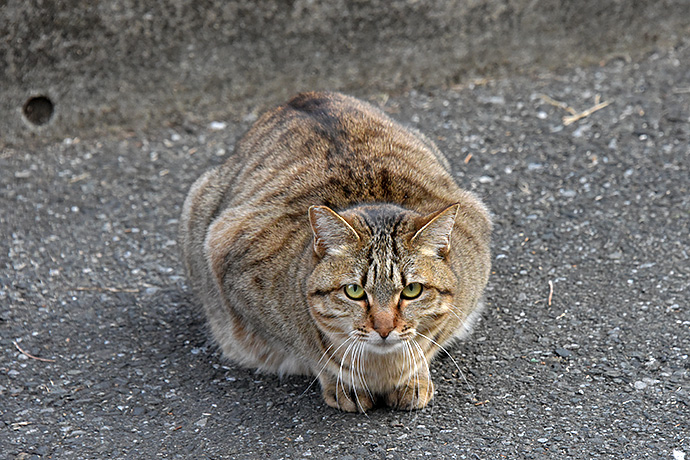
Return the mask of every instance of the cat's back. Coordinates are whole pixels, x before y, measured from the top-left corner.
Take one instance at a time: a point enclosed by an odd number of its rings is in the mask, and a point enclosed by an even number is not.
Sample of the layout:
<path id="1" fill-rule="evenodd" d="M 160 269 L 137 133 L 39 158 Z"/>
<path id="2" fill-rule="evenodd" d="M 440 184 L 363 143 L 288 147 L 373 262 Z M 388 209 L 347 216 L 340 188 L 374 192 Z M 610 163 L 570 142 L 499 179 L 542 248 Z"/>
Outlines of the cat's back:
<path id="1" fill-rule="evenodd" d="M 324 205 L 337 209 L 343 209 L 355 204 L 374 202 L 395 203 L 424 212 L 427 205 L 435 209 L 455 201 L 460 190 L 448 172 L 445 160 L 434 144 L 420 134 L 404 127 L 373 106 L 343 94 L 326 92 L 301 93 L 288 102 L 263 115 L 237 144 L 235 154 L 219 169 L 217 181 L 229 187 L 229 205 L 252 203 L 264 206 L 276 206 L 303 216 L 310 205 Z"/>

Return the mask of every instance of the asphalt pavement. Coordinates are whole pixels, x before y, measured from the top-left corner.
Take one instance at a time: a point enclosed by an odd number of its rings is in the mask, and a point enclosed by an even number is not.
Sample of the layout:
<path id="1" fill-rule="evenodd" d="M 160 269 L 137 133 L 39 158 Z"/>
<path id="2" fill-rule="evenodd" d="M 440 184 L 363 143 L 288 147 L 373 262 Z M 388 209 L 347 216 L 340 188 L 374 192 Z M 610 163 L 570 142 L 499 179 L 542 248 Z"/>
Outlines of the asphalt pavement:
<path id="1" fill-rule="evenodd" d="M 471 337 L 434 362 L 431 371 L 438 392 L 429 408 L 408 413 L 379 408 L 364 415 L 344 414 L 325 405 L 310 378 L 261 375 L 224 361 L 209 339 L 183 276 L 175 231 L 187 187 L 204 171 L 232 154 L 232 145 L 256 117 L 256 111 L 246 113 L 241 123 L 219 120 L 209 125 L 183 121 L 143 133 L 119 132 L 100 139 L 66 138 L 60 143 L 4 149 L 0 161 L 0 459 L 192 458 L 199 459 L 354 459 L 643 458 L 690 460 L 690 67 L 690 41 L 633 60 L 622 54 L 596 66 L 522 75 L 394 94 L 360 92 L 395 118 L 431 136 L 447 154 L 460 184 L 482 196 L 494 214 L 493 264 L 485 314 Z"/>

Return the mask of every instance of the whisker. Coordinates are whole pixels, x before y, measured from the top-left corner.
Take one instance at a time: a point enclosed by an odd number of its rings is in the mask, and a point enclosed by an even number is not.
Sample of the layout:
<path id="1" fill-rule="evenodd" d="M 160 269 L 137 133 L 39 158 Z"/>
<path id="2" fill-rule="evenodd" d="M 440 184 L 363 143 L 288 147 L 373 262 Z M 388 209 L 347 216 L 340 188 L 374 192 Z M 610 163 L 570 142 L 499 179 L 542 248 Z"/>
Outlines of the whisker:
<path id="1" fill-rule="evenodd" d="M 453 313 L 460 321 L 462 327 L 465 331 L 468 329 L 467 318 L 463 318 L 458 315 L 454 310 L 456 310 L 462 314 L 462 310 L 458 307 L 452 304 L 448 304 L 447 306 L 451 308 L 450 309 L 449 311 Z"/>
<path id="2" fill-rule="evenodd" d="M 456 361 L 446 348 L 445 348 L 435 340 L 428 336 L 419 332 L 416 334 L 424 338 L 436 346 L 446 354 L 451 360 L 459 372 L 462 373 L 462 372 L 459 366 Z"/>
<path id="3" fill-rule="evenodd" d="M 360 346 L 358 359 L 359 361 L 359 367 L 358 365 L 359 371 L 360 379 L 367 393 L 373 402 L 374 397 L 366 381 L 366 369 L 364 366 L 364 361 L 362 358 L 364 354 L 365 347 L 365 343 L 360 341 Z"/>
<path id="4" fill-rule="evenodd" d="M 399 387 L 405 374 L 405 365 L 407 364 L 410 371 L 412 370 L 411 365 L 408 361 L 409 357 L 409 353 L 408 349 L 409 345 L 407 341 L 403 341 L 403 362 L 400 371 L 400 375 L 398 381 L 395 386 L 396 388 Z"/>
<path id="5" fill-rule="evenodd" d="M 423 350 L 417 341 L 413 339 L 411 339 L 411 341 L 415 346 L 419 352 L 422 359 L 427 369 L 427 371 L 430 371 L 429 363 L 423 351 Z"/>
<path id="6" fill-rule="evenodd" d="M 419 366 L 416 359 L 414 350 L 416 349 L 410 348 L 412 359 L 414 365 L 414 369 L 410 377 L 414 379 L 411 390 L 412 391 L 411 408 L 416 406 L 417 404 L 414 399 L 419 400 L 420 385 L 419 374 Z M 419 412 L 415 411 L 414 419 L 415 421 Z M 413 339 L 409 341 L 416 345 Z M 408 383 L 409 386 L 409 380 Z"/>
<path id="7" fill-rule="evenodd" d="M 355 348 L 353 349 L 352 358 L 350 362 L 351 364 L 351 388 L 354 395 L 356 406 L 361 410 L 359 411 L 364 412 L 357 390 L 354 379 L 358 377 L 357 375 L 356 362 L 356 356 L 357 346 L 360 342 L 355 342 Z"/>
<path id="8" fill-rule="evenodd" d="M 323 372 L 328 365 L 330 359 L 332 359 L 335 354 L 341 348 L 350 340 L 353 338 L 353 333 L 356 331 L 352 331 L 347 339 L 336 348 L 330 356 L 329 359 L 324 364 L 316 375 L 314 379 L 312 380 L 308 386 L 300 396 L 303 397 L 309 389 L 313 386 L 316 381 L 318 381 L 319 377 Z M 321 359 L 317 363 L 317 367 L 324 358 L 328 352 L 334 345 L 332 342 L 331 344 L 322 355 Z"/>
<path id="9" fill-rule="evenodd" d="M 420 387 L 419 370 L 419 366 L 418 362 L 416 358 L 416 352 L 414 348 L 411 348 L 412 356 L 413 356 L 414 368 L 412 375 L 414 380 L 413 379 L 412 393 L 411 408 L 417 405 L 417 403 L 419 396 Z"/>
<path id="10" fill-rule="evenodd" d="M 423 360 L 427 370 L 426 374 L 427 376 L 427 384 L 431 386 L 430 368 L 429 363 L 423 351 L 423 350 L 419 344 L 416 340 L 412 339 L 412 342 L 415 346 L 419 352 L 422 359 Z M 418 388 L 418 401 L 421 401 L 421 397 L 420 393 L 421 387 L 420 385 Z"/>
<path id="11" fill-rule="evenodd" d="M 452 309 L 454 308 L 458 308 L 451 305 L 447 305 L 450 307 L 451 307 L 448 311 L 454 315 L 461 323 L 463 327 L 465 327 L 464 320 Z"/>
<path id="12" fill-rule="evenodd" d="M 447 349 L 431 338 L 419 332 L 417 332 L 418 335 L 426 339 L 435 345 L 447 355 L 451 360 L 458 371 L 459 375 L 460 375 L 467 386 L 471 389 L 471 386 L 459 366 L 457 362 L 450 353 Z"/>
<path id="13" fill-rule="evenodd" d="M 343 368 L 345 360 L 349 352 L 352 348 L 357 342 L 357 336 L 352 336 L 347 340 L 353 339 L 352 343 L 348 346 L 343 355 L 340 361 L 340 366 L 336 382 L 336 401 L 339 405 L 337 386 L 338 388 L 338 382 L 340 382 L 343 393 L 348 400 L 352 402 L 352 401 L 347 394 L 344 383 L 343 374 Z"/>
<path id="14" fill-rule="evenodd" d="M 364 387 L 367 391 L 372 399 L 373 399 L 364 379 L 361 366 L 361 358 L 364 346 L 364 344 L 361 340 L 357 340 L 357 345 L 353 351 L 353 367 L 355 374 L 355 376 Z M 364 413 L 368 417 L 364 408 L 360 401 L 357 389 L 353 383 L 353 391 L 354 391 L 357 404 L 362 413 Z"/>

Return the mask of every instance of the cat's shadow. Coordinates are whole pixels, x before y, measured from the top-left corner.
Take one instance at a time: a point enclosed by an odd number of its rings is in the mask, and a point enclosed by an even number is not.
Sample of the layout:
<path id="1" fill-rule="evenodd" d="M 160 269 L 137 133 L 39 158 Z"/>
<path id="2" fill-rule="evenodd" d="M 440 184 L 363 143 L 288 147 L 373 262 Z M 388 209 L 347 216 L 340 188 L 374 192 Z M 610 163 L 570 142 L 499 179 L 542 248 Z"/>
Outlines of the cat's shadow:
<path id="1" fill-rule="evenodd" d="M 182 285 L 162 289 L 141 301 L 141 308 L 147 312 L 148 322 L 157 323 L 154 337 L 148 337 L 166 358 L 166 365 L 174 369 L 175 381 L 180 387 L 181 394 L 207 393 L 218 398 L 215 404 L 227 406 L 227 409 L 245 407 L 254 410 L 263 406 L 272 410 L 272 418 L 276 415 L 275 410 L 284 407 L 292 407 L 298 404 L 317 407 L 324 406 L 330 410 L 321 400 L 319 383 L 309 376 L 282 376 L 260 373 L 233 363 L 223 357 L 217 345 L 213 342 L 202 312 L 188 288 Z"/>

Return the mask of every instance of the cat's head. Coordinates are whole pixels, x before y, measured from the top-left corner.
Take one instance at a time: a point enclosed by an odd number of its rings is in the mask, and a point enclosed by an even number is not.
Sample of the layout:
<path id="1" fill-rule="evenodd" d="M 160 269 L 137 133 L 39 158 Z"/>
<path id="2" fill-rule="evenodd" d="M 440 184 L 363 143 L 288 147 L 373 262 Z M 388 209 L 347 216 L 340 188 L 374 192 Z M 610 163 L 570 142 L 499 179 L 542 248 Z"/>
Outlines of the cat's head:
<path id="1" fill-rule="evenodd" d="M 415 338 L 420 334 L 434 335 L 445 323 L 461 324 L 463 315 L 454 304 L 455 292 L 458 288 L 458 279 L 450 264 L 450 252 L 454 250 L 452 234 L 459 208 L 457 204 L 430 215 L 422 216 L 414 212 L 389 204 L 374 204 L 360 206 L 338 213 L 325 206 L 312 206 L 309 211 L 316 265 L 308 281 L 308 297 L 311 314 L 319 329 L 337 343 L 355 335 L 366 344 L 369 352 L 386 353 L 399 347 L 404 341 Z"/>

